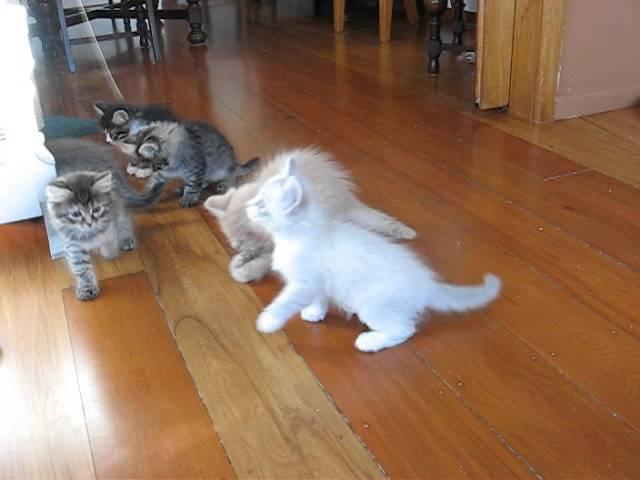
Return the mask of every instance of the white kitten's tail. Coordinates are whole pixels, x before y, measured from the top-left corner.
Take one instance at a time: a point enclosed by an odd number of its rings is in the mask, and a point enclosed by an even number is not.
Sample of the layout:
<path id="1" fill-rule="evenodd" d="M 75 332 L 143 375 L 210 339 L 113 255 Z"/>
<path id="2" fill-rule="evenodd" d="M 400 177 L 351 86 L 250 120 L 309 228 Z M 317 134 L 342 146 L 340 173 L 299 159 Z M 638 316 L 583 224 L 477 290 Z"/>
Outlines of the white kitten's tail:
<path id="1" fill-rule="evenodd" d="M 501 288 L 501 283 L 499 278 L 491 274 L 485 274 L 483 285 L 473 286 L 458 286 L 442 283 L 438 283 L 435 291 L 433 295 L 429 300 L 427 307 L 434 310 L 444 312 L 460 312 L 472 309 L 480 308 L 485 306 L 497 297 Z"/>
<path id="2" fill-rule="evenodd" d="M 349 211 L 348 215 L 348 219 L 364 227 L 398 240 L 408 240 L 416 238 L 416 232 L 412 229 L 395 218 L 389 215 L 360 203 L 360 204 Z"/>

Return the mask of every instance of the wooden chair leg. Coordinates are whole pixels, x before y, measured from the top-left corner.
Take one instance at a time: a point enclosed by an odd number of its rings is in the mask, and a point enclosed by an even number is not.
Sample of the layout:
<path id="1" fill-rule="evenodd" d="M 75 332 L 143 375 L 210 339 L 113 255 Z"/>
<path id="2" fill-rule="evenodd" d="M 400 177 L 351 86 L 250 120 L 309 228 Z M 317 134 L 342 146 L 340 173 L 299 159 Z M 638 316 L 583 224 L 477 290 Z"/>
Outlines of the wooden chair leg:
<path id="1" fill-rule="evenodd" d="M 379 36 L 380 42 L 384 43 L 388 42 L 390 38 L 392 16 L 393 4 L 393 0 L 379 0 Z"/>
<path id="2" fill-rule="evenodd" d="M 58 16 L 65 54 L 68 66 L 68 70 L 72 73 L 76 73 L 76 68 L 72 53 L 69 36 L 62 0 L 56 0 L 56 5 Z"/>
<path id="3" fill-rule="evenodd" d="M 438 74 L 440 69 L 439 59 L 442 52 L 442 41 L 440 32 L 441 22 L 441 16 L 447 8 L 447 0 L 430 0 L 426 5 L 429 16 L 428 25 L 429 23 L 428 52 L 429 61 L 428 64 L 428 70 L 430 74 Z"/>
<path id="4" fill-rule="evenodd" d="M 404 0 L 404 6 L 408 22 L 411 24 L 417 23 L 418 19 L 418 14 L 416 2 L 415 0 Z"/>
<path id="5" fill-rule="evenodd" d="M 344 31 L 345 6 L 345 0 L 333 0 L 334 29 L 335 32 L 339 33 Z"/>
<path id="6" fill-rule="evenodd" d="M 152 49 L 154 63 L 162 62 L 162 56 L 159 43 L 159 39 L 158 24 L 156 19 L 155 10 L 156 6 L 153 0 L 146 0 L 146 6 L 149 26 L 151 35 Z"/>
<path id="7" fill-rule="evenodd" d="M 462 0 L 452 0 L 453 12 L 454 12 L 453 31 L 453 45 L 463 45 L 462 37 L 464 30 L 464 14 L 465 2 Z"/>

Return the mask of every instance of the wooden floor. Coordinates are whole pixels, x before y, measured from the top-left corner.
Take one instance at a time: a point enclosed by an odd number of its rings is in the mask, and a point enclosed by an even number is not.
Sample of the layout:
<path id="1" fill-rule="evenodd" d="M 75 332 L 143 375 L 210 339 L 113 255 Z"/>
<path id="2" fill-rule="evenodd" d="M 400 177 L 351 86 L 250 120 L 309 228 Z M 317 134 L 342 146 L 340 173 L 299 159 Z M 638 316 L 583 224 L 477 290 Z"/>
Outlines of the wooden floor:
<path id="1" fill-rule="evenodd" d="M 391 44 L 378 45 L 375 19 L 355 15 L 343 35 L 333 35 L 329 17 L 313 18 L 311 2 L 211 1 L 206 11 L 209 46 L 188 49 L 184 24 L 167 23 L 162 39 L 166 62 L 154 66 L 125 40 L 100 43 L 113 78 L 103 70 L 100 56 L 92 44 L 73 47 L 80 73 L 70 76 L 61 64 L 38 63 L 36 76 L 45 113 L 92 117 L 92 101 L 114 99 L 117 89 L 131 102 L 167 102 L 182 116 L 211 121 L 229 137 L 242 159 L 267 155 L 283 147 L 316 144 L 331 152 L 352 171 L 365 201 L 402 219 L 419 232 L 412 246 L 451 282 L 475 282 L 487 270 L 502 276 L 505 292 L 488 310 L 455 317 L 434 315 L 407 344 L 371 356 L 357 352 L 352 345 L 362 326 L 333 315 L 319 325 L 293 320 L 282 333 L 261 336 L 254 329 L 255 317 L 280 288 L 275 278 L 248 286 L 235 283 L 226 272 L 230 251 L 214 222 L 201 208 L 182 210 L 170 193 L 160 206 L 136 217 L 140 248 L 112 262 L 98 261 L 103 293 L 94 303 L 79 303 L 68 288 L 72 282 L 63 263 L 50 261 L 41 219 L 0 227 L 0 478 L 573 478 L 640 478 L 640 190 L 640 114 L 634 109 L 532 128 L 500 114 L 473 111 L 473 68 L 445 55 L 440 78 L 425 76 L 425 26 L 408 26 L 400 13 L 394 22 Z"/>

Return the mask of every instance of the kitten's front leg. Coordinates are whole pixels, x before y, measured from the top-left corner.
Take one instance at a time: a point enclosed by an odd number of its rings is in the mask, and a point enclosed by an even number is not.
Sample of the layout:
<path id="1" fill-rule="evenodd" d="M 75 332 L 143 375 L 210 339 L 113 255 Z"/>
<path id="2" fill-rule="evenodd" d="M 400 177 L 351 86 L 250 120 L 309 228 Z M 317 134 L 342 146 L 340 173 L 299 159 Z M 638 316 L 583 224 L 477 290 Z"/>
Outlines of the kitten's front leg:
<path id="1" fill-rule="evenodd" d="M 267 252 L 262 253 L 256 256 L 249 257 L 248 258 L 244 252 L 235 255 L 231 260 L 229 267 L 231 275 L 236 281 L 244 283 L 256 280 L 258 280 L 267 274 L 271 269 L 272 260 L 271 253 Z"/>
<path id="2" fill-rule="evenodd" d="M 182 195 L 181 204 L 181 208 L 189 208 L 197 203 L 201 193 L 203 184 L 201 176 L 192 176 L 185 180 L 184 190 Z"/>
<path id="3" fill-rule="evenodd" d="M 289 319 L 303 308 L 311 303 L 316 295 L 315 292 L 303 286 L 288 284 L 269 306 L 267 306 L 259 316 L 256 325 L 258 331 L 265 333 L 275 332 L 283 327 Z"/>
<path id="4" fill-rule="evenodd" d="M 91 261 L 90 252 L 76 244 L 66 245 L 65 252 L 65 257 L 76 282 L 75 290 L 77 299 L 84 301 L 96 299 L 100 291 Z"/>
<path id="5" fill-rule="evenodd" d="M 316 322 L 320 321 L 324 319 L 328 310 L 328 299 L 324 294 L 315 298 L 311 304 L 302 309 L 300 313 L 303 320 L 310 322 Z"/>

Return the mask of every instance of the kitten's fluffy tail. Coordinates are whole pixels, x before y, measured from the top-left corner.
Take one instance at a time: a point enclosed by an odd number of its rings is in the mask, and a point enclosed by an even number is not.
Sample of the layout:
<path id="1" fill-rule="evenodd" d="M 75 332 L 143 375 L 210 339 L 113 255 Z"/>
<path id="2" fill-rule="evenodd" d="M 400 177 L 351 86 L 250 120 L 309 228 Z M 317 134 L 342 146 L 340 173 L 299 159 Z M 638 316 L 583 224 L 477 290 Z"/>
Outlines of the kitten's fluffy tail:
<path id="1" fill-rule="evenodd" d="M 473 286 L 458 286 L 442 283 L 438 283 L 435 291 L 429 300 L 427 307 L 434 310 L 444 312 L 460 312 L 485 306 L 497 297 L 501 288 L 501 283 L 499 278 L 491 274 L 485 274 L 483 285 Z"/>
<path id="2" fill-rule="evenodd" d="M 237 178 L 245 176 L 257 169 L 261 161 L 259 157 L 255 157 L 241 165 L 237 165 L 235 170 L 235 174 Z"/>
<path id="3" fill-rule="evenodd" d="M 145 209 L 154 206 L 159 200 L 163 191 L 165 184 L 163 181 L 152 185 L 150 189 L 140 193 L 130 187 L 128 183 L 124 183 L 121 189 L 121 193 L 127 208 L 138 209 Z"/>

